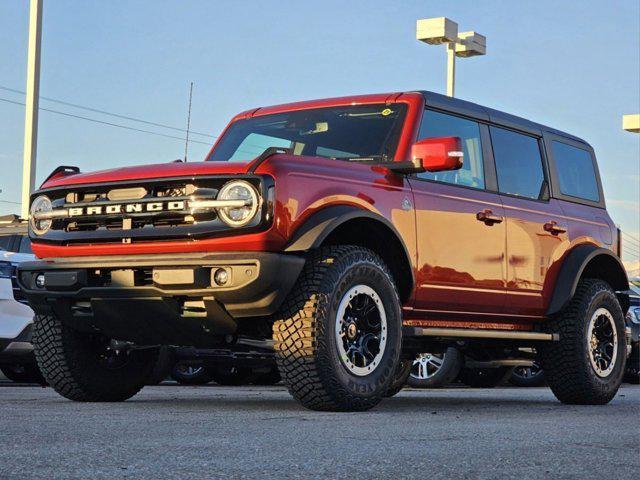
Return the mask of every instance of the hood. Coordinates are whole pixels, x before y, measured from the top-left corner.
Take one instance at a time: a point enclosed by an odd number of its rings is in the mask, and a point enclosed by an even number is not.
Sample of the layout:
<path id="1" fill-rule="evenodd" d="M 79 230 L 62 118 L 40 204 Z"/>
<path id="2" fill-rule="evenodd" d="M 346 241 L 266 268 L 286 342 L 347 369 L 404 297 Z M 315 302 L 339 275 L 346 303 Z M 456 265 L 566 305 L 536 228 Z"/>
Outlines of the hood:
<path id="1" fill-rule="evenodd" d="M 97 184 L 130 180 L 139 180 L 170 177 L 184 177 L 208 175 L 224 175 L 243 174 L 247 172 L 249 162 L 244 163 L 236 162 L 173 162 L 167 163 L 136 166 L 61 176 L 57 176 L 45 182 L 40 188 L 48 188 L 86 184 Z"/>

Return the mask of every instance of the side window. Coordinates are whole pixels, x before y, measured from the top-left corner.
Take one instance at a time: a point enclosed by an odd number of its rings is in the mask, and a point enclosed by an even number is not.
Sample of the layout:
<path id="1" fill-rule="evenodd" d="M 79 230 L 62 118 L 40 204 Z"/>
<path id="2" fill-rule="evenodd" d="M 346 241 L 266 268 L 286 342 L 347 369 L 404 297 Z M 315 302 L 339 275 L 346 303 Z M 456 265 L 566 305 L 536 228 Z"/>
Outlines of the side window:
<path id="1" fill-rule="evenodd" d="M 541 199 L 545 193 L 546 185 L 539 143 L 537 138 L 492 126 L 490 130 L 496 168 L 498 188 L 501 193 L 509 194 L 534 199 Z"/>
<path id="2" fill-rule="evenodd" d="M 433 173 L 429 172 L 420 173 L 417 177 L 435 181 L 481 189 L 485 188 L 485 183 L 480 128 L 477 122 L 446 114 L 427 110 L 423 116 L 419 134 L 419 140 L 430 138 L 454 136 L 461 137 L 464 155 L 463 167 L 457 171 L 437 172 Z"/>
<path id="3" fill-rule="evenodd" d="M 558 141 L 552 141 L 552 150 L 557 172 L 560 192 L 565 195 L 597 202 L 600 200 L 600 196 L 593 161 L 590 152 Z"/>

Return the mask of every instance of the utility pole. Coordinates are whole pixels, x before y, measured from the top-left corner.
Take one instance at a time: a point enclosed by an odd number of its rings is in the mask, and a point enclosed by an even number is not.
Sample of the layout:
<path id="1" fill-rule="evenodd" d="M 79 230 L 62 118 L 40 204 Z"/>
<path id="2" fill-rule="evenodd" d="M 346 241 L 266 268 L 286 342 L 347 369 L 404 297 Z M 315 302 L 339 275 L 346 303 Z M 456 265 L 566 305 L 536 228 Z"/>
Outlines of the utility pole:
<path id="1" fill-rule="evenodd" d="M 458 33 L 458 24 L 445 17 L 418 20 L 416 27 L 416 39 L 431 45 L 445 45 L 447 53 L 447 78 L 446 91 L 448 96 L 454 97 L 455 91 L 455 77 L 456 57 L 464 58 L 468 57 L 486 55 L 486 37 L 473 31 L 462 32 Z"/>
<path id="2" fill-rule="evenodd" d="M 38 115 L 39 103 L 40 66 L 41 48 L 42 8 L 42 0 L 30 0 L 29 13 L 28 51 L 27 66 L 27 76 L 25 114 L 22 191 L 21 204 L 21 218 L 27 219 L 29 212 L 29 198 L 34 189 L 35 183 L 37 148 Z"/>
<path id="3" fill-rule="evenodd" d="M 446 44 L 447 54 L 447 82 L 446 91 L 447 96 L 451 97 L 455 97 L 455 61 L 456 57 L 455 52 L 455 43 L 451 42 Z"/>

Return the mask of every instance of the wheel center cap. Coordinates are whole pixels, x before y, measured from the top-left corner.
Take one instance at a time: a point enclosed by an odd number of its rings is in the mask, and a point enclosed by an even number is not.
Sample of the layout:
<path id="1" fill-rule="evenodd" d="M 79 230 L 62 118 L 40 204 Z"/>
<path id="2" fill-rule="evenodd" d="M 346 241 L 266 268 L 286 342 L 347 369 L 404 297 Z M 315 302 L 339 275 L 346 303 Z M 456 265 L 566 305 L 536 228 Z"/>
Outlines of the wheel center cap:
<path id="1" fill-rule="evenodd" d="M 357 334 L 357 327 L 355 323 L 350 323 L 347 328 L 347 336 L 349 340 L 353 340 L 356 338 Z"/>

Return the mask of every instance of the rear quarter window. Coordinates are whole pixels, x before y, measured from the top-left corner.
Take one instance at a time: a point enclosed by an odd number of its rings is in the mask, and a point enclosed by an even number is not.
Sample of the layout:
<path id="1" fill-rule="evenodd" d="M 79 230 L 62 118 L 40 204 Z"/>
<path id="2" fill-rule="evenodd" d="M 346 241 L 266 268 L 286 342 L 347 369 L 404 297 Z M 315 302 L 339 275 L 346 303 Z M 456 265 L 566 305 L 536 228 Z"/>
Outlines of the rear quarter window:
<path id="1" fill-rule="evenodd" d="M 552 141 L 552 151 L 555 162 L 560 192 L 565 195 L 577 198 L 596 202 L 600 201 L 600 197 L 593 160 L 590 152 L 558 141 Z"/>

